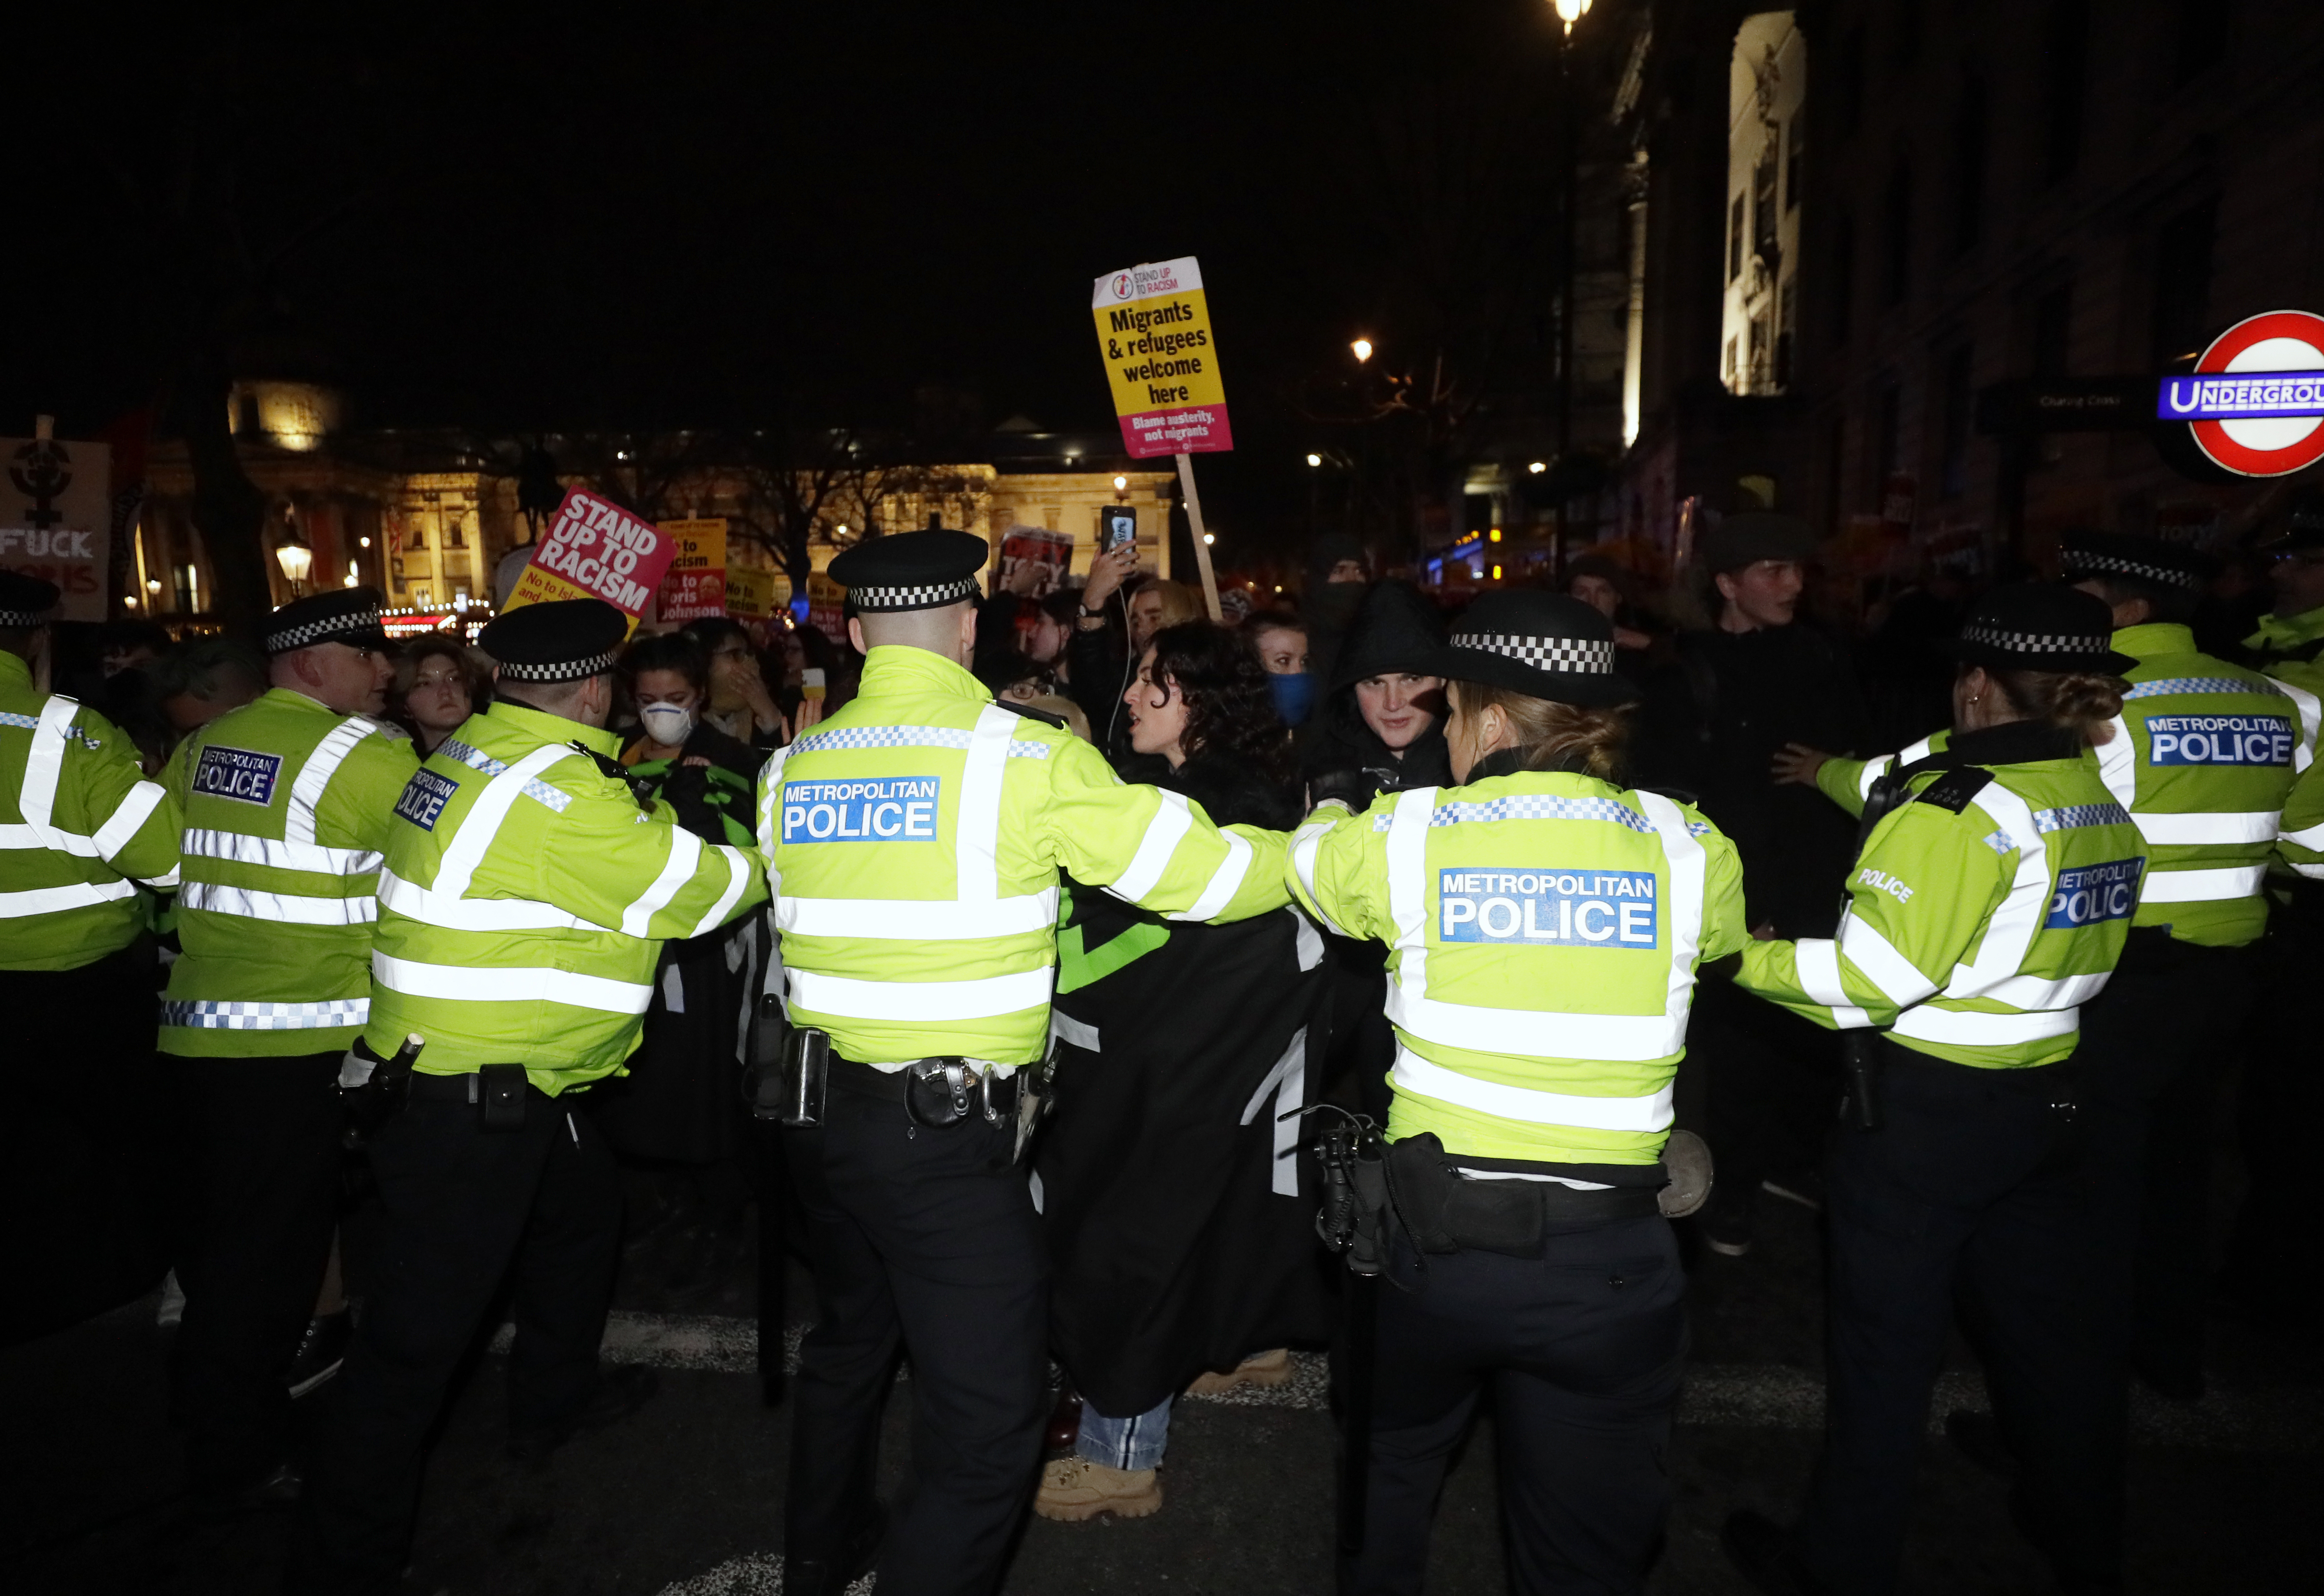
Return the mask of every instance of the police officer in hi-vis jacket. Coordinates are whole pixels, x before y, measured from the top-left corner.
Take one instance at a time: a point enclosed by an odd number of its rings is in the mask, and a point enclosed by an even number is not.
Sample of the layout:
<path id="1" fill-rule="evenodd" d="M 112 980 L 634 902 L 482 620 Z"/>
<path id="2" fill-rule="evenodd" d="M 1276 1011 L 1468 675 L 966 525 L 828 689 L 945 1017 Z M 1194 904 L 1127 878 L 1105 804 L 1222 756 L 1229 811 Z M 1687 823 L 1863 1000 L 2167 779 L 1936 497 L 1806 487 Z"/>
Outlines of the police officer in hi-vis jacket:
<path id="1" fill-rule="evenodd" d="M 783 1589 L 794 1596 L 835 1596 L 875 1563 L 884 1596 L 990 1591 L 1034 1490 L 1047 1401 L 1046 1256 L 1026 1180 L 1014 1167 L 1019 1092 L 1047 1045 L 1061 870 L 1147 909 L 1189 919 L 1239 919 L 1283 906 L 1281 834 L 1212 825 L 1198 807 L 1173 792 L 1120 783 L 1095 749 L 1038 713 L 998 703 L 965 668 L 974 648 L 976 577 L 991 557 L 983 539 L 932 528 L 865 542 L 833 561 L 831 576 L 849 587 L 852 635 L 867 655 L 859 693 L 848 706 L 777 755 L 761 773 L 759 828 L 782 948 L 789 1022 L 829 1056 L 813 1121 L 786 1130 L 786 1157 L 805 1214 L 820 1310 L 795 1381 Z M 908 1505 L 883 1536 L 874 1495 L 877 1426 L 900 1352 L 911 1358 L 916 1477 Z"/>
<path id="2" fill-rule="evenodd" d="M 1566 596 L 1513 591 L 1483 595 L 1423 670 L 1447 680 L 1452 785 L 1385 795 L 1360 815 L 1326 801 L 1292 839 L 1291 876 L 1299 903 L 1333 932 L 1388 945 L 1387 1013 L 1397 1033 L 1388 1170 L 1398 1215 L 1379 1305 L 1363 1546 L 1341 1570 L 1344 1591 L 1385 1596 L 1421 1590 L 1434 1508 L 1447 1466 L 1483 1402 L 1491 1404 L 1499 1438 L 1513 1590 L 1530 1591 L 1638 1591 L 1670 1506 L 1665 1457 L 1686 1345 L 1683 1272 L 1661 1200 L 1676 1067 L 1683 1053 L 1698 967 L 1747 945 L 1740 863 L 1732 844 L 1691 806 L 1609 780 L 1635 691 L 1616 673 L 1612 625 L 1595 608 Z"/>
<path id="3" fill-rule="evenodd" d="M 2106 1360 L 2074 1125 L 2080 1007 L 2098 997 L 2125 947 L 2147 865 L 2147 846 L 2098 763 L 2136 660 L 2112 650 L 2113 617 L 2100 599 L 2058 586 L 2026 584 L 1997 591 L 1979 603 L 1960 634 L 1951 734 L 1902 754 L 1872 796 L 1873 824 L 1848 881 L 1849 905 L 1835 938 L 1757 942 L 1745 948 L 1738 984 L 1828 1028 L 1879 1032 L 1827 1159 L 1831 1271 L 1827 1438 L 1801 1522 L 1789 1531 L 1748 1509 L 1727 1523 L 1729 1554 L 1761 1591 L 1871 1596 L 1895 1587 L 1914 1471 L 1960 1287 L 1982 1350 L 2001 1430 L 2023 1461 L 2021 1515 L 2071 1592 L 2119 1590 L 2122 1523 L 2119 1388 Z"/>

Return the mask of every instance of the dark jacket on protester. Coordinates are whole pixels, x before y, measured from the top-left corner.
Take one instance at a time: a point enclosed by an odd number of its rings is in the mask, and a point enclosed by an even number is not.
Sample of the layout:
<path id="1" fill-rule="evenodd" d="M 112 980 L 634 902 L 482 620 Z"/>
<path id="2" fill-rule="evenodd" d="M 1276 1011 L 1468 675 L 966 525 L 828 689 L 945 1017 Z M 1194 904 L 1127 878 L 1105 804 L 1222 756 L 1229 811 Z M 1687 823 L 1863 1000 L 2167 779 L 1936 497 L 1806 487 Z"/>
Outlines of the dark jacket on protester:
<path id="1" fill-rule="evenodd" d="M 1735 634 L 1714 627 L 1681 634 L 1675 663 L 1642 686 L 1647 694 L 1629 761 L 1637 782 L 1693 794 L 1706 816 L 1735 842 L 1744 867 L 1747 912 L 1752 926 L 1772 923 L 1779 938 L 1832 935 L 1843 879 L 1853 859 L 1855 822 L 1812 785 L 1776 784 L 1770 771 L 1775 753 L 1794 741 L 1831 752 L 1867 752 L 1868 714 L 1846 648 L 1811 622 Z"/>
<path id="2" fill-rule="evenodd" d="M 1308 636 L 1310 669 L 1327 681 L 1335 678 L 1338 656 L 1370 588 L 1364 581 L 1328 581 L 1333 567 L 1343 560 L 1363 561 L 1366 552 L 1360 540 L 1345 533 L 1323 533 L 1313 540 L 1300 606 Z"/>
<path id="3" fill-rule="evenodd" d="M 1368 772 L 1372 793 L 1451 783 L 1452 777 L 1443 731 L 1444 711 L 1441 708 L 1428 731 L 1397 755 L 1363 720 L 1356 697 L 1356 683 L 1374 676 L 1420 670 L 1443 641 L 1444 629 L 1434 607 L 1416 591 L 1401 584 L 1382 583 L 1368 591 L 1342 641 L 1322 704 L 1303 732 L 1300 749 L 1301 773 L 1309 785 L 1328 772 Z"/>
<path id="4" fill-rule="evenodd" d="M 762 913 L 752 913 L 699 937 L 665 943 L 638 1050 L 628 1059 L 628 1074 L 593 1092 L 599 1125 L 617 1151 L 627 1157 L 706 1166 L 734 1156 L 742 1149 L 746 1116 L 740 1093 L 740 1056 L 750 1004 L 761 979 L 771 939 Z M 755 781 L 767 754 L 706 724 L 697 724 L 676 760 L 633 762 L 630 773 L 652 783 L 659 797 L 671 805 L 679 825 L 706 843 L 752 846 Z M 643 732 L 633 727 L 623 735 L 624 755 L 642 743 Z"/>
<path id="5" fill-rule="evenodd" d="M 1329 1278 L 1311 1227 L 1319 1188 L 1299 1132 L 1276 1116 L 1314 1101 L 1328 1038 L 1328 973 L 1320 934 L 1292 909 L 1220 926 L 1170 921 L 1078 887 L 1059 938 L 1057 1112 L 1035 1159 L 1053 1275 L 1051 1341 L 1077 1389 L 1100 1414 L 1124 1418 L 1147 1411 L 1206 1370 L 1227 1370 L 1250 1352 L 1329 1335 Z M 1289 789 L 1240 757 L 1223 753 L 1192 758 L 1166 780 L 1221 824 L 1294 825 L 1299 808 Z"/>

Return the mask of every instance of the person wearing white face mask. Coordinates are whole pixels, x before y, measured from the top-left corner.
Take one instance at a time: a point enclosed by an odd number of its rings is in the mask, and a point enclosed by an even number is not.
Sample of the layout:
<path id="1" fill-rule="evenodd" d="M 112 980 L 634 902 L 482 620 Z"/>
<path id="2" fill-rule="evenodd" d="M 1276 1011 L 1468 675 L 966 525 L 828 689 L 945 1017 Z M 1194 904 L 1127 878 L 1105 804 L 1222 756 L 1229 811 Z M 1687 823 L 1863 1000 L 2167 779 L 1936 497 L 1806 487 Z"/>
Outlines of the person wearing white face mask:
<path id="1" fill-rule="evenodd" d="M 772 942 L 761 914 L 752 913 L 705 936 L 666 944 L 639 1050 L 629 1061 L 629 1075 L 602 1087 L 598 1121 L 617 1155 L 652 1167 L 657 1205 L 639 1224 L 647 1254 L 639 1261 L 678 1294 L 708 1290 L 727 1277 L 747 1241 L 743 1210 L 751 1195 L 746 1115 L 733 1085 L 746 1008 Z M 679 825 L 709 843 L 750 845 L 753 786 L 766 755 L 706 721 L 713 663 L 697 639 L 678 633 L 640 638 L 630 646 L 620 667 L 637 721 L 623 735 L 620 761 L 674 810 Z"/>

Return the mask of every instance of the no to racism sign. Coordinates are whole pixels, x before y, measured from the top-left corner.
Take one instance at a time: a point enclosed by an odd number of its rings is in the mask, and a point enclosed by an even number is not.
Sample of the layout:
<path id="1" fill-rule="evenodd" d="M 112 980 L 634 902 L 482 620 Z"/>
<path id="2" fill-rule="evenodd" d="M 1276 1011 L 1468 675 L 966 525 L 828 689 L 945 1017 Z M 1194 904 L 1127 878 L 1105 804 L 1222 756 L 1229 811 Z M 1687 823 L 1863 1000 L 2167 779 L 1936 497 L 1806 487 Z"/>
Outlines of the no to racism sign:
<path id="1" fill-rule="evenodd" d="M 1186 257 L 1157 264 L 1143 264 L 1096 279 L 1093 300 L 1095 327 L 1127 451 L 1134 457 L 1231 450 L 1232 439 L 1205 295 L 1196 259 Z"/>
<path id="2" fill-rule="evenodd" d="M 723 517 L 660 522 L 659 530 L 670 541 L 673 556 L 658 590 L 657 615 L 660 622 L 676 623 L 727 614 L 726 561 L 727 522 Z"/>
<path id="3" fill-rule="evenodd" d="M 675 552 L 675 543 L 660 530 L 594 494 L 577 488 L 570 490 L 537 544 L 531 560 L 521 575 L 504 607 L 511 610 L 528 604 L 592 596 L 604 599 L 625 612 L 632 627 L 652 596 Z"/>

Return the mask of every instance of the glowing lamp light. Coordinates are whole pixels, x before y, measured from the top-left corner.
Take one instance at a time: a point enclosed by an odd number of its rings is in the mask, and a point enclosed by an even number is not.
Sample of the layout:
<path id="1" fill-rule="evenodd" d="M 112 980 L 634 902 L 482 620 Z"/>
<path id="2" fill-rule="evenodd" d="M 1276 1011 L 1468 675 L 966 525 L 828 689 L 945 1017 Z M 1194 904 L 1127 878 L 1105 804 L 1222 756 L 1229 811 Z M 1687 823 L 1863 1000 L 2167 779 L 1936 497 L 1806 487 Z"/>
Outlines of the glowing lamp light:
<path id="1" fill-rule="evenodd" d="M 1350 348 L 1360 364 L 1368 362 L 1373 353 L 1374 346 L 1369 339 L 1359 337 L 1351 342 Z"/>
<path id="2" fill-rule="evenodd" d="M 311 568 L 314 550 L 292 526 L 278 543 L 275 550 L 276 558 L 286 579 L 295 586 L 304 583 Z"/>
<path id="3" fill-rule="evenodd" d="M 1543 474 L 1546 469 L 1546 462 L 1536 460 L 1528 463 L 1526 469 L 1529 474 L 1537 475 Z"/>
<path id="4" fill-rule="evenodd" d="M 1203 541 L 1207 546 L 1213 545 L 1215 541 L 1215 535 L 1205 531 L 1203 538 Z"/>
<path id="5" fill-rule="evenodd" d="M 1502 537 L 1502 530 L 1498 528 L 1493 528 L 1489 530 L 1489 540 L 1495 542 L 1501 540 Z"/>
<path id="6" fill-rule="evenodd" d="M 838 525 L 835 530 L 835 535 L 839 537 L 845 537 L 848 533 L 848 527 L 843 523 Z"/>
<path id="7" fill-rule="evenodd" d="M 1495 580 L 1502 579 L 1502 567 L 1497 563 L 1491 567 L 1491 577 Z"/>
<path id="8" fill-rule="evenodd" d="M 158 594 L 161 588 L 161 581 L 157 577 L 149 577 L 145 585 L 149 593 Z"/>
<path id="9" fill-rule="evenodd" d="M 1117 493 L 1125 492 L 1129 484 L 1127 475 L 1118 475 L 1112 478 L 1113 487 Z"/>
<path id="10" fill-rule="evenodd" d="M 369 549 L 373 541 L 368 535 L 358 538 L 359 548 Z"/>
<path id="11" fill-rule="evenodd" d="M 134 594 L 124 595 L 124 604 L 125 607 L 134 608 L 137 606 L 140 601 Z"/>
<path id="12" fill-rule="evenodd" d="M 1305 458 L 1307 465 L 1311 467 L 1320 467 L 1323 463 L 1323 459 L 1320 454 L 1311 452 L 1306 455 Z"/>
<path id="13" fill-rule="evenodd" d="M 345 575 L 343 581 L 344 586 L 352 588 L 357 585 L 356 573 L 351 568 Z"/>
<path id="14" fill-rule="evenodd" d="M 1576 23 L 1589 12 L 1592 0 L 1552 0 L 1554 9 L 1560 19 L 1565 32 L 1570 34 Z"/>

